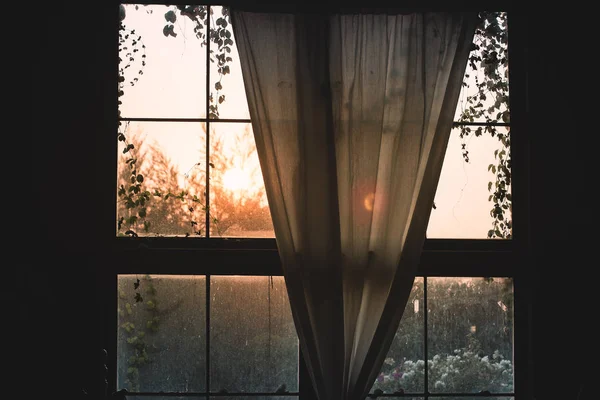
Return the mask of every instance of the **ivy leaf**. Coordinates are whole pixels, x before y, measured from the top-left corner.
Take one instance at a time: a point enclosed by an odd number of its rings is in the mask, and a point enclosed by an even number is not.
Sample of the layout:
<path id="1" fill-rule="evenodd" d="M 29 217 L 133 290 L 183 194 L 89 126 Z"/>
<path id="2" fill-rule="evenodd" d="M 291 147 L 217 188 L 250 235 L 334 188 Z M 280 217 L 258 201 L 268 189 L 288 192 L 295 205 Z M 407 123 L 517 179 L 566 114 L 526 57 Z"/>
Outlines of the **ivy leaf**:
<path id="1" fill-rule="evenodd" d="M 175 23 L 176 21 L 176 15 L 174 11 L 170 10 L 171 11 L 166 12 L 164 16 L 166 21 L 171 23 Z"/>
<path id="2" fill-rule="evenodd" d="M 143 298 L 139 292 L 137 294 L 136 292 L 134 299 L 135 297 L 136 302 L 143 302 Z"/>
<path id="3" fill-rule="evenodd" d="M 134 289 L 138 290 L 137 289 L 139 288 L 140 284 L 140 279 L 137 279 L 135 283 L 134 281 Z"/>
<path id="4" fill-rule="evenodd" d="M 174 27 L 173 25 L 165 25 L 163 29 L 163 33 L 165 37 L 166 37 L 170 36 L 177 37 L 177 34 L 173 31 Z"/>

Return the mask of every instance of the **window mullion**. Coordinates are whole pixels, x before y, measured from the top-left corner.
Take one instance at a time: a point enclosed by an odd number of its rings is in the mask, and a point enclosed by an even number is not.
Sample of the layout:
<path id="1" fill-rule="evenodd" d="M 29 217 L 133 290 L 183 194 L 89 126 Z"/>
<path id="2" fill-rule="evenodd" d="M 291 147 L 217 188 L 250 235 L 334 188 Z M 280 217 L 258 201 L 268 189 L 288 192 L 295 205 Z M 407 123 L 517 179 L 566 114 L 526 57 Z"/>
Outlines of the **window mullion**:
<path id="1" fill-rule="evenodd" d="M 428 387 L 428 324 L 428 311 L 427 280 L 427 276 L 423 276 L 423 297 L 424 319 L 423 323 L 424 327 L 423 337 L 424 339 L 423 347 L 425 364 L 424 367 L 424 387 L 425 399 L 428 399 L 429 392 Z"/>
<path id="2" fill-rule="evenodd" d="M 207 274 L 205 279 L 206 289 L 205 287 L 206 301 L 206 308 L 205 312 L 206 316 L 205 326 L 206 336 L 205 344 L 206 344 L 205 350 L 206 376 L 205 378 L 206 380 L 205 384 L 207 396 L 211 395 L 210 394 L 210 305 L 210 285 L 211 275 Z"/>
<path id="3" fill-rule="evenodd" d="M 211 6 L 207 5 L 206 37 L 207 42 L 206 51 L 206 67 L 207 71 L 206 76 L 206 138 L 205 165 L 205 223 L 206 237 L 210 238 L 210 178 L 209 176 L 210 172 L 209 168 L 210 160 L 210 87 L 210 43 L 211 39 L 210 34 L 210 26 Z"/>

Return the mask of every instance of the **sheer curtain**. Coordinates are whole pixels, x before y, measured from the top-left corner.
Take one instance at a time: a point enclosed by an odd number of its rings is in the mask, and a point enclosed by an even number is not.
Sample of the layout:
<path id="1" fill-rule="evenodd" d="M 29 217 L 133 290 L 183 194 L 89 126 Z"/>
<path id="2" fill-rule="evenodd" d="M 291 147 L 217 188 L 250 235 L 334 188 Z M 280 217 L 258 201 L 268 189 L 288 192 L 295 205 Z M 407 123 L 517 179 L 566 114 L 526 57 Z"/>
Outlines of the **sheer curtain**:
<path id="1" fill-rule="evenodd" d="M 364 399 L 376 378 L 397 329 L 414 280 L 473 35 L 477 15 L 469 13 L 354 14 L 337 15 L 246 12 L 231 9 L 232 23 L 238 48 L 254 134 L 293 315 L 301 347 L 319 400 Z"/>

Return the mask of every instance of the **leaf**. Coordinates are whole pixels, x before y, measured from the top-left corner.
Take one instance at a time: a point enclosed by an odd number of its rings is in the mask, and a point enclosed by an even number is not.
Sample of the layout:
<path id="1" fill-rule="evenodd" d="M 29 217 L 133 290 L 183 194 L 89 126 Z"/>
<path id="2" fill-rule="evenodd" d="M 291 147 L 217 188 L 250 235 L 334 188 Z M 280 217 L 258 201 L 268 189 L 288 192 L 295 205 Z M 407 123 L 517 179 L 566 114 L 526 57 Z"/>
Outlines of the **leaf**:
<path id="1" fill-rule="evenodd" d="M 135 297 L 136 302 L 143 302 L 143 298 L 139 292 L 137 294 L 136 292 L 134 299 Z"/>
<path id="2" fill-rule="evenodd" d="M 173 10 L 169 10 L 171 11 L 166 12 L 164 16 L 166 21 L 171 23 L 175 23 L 176 21 L 176 15 L 174 11 Z"/>
<path id="3" fill-rule="evenodd" d="M 166 37 L 170 36 L 177 37 L 177 34 L 173 31 L 174 27 L 173 25 L 165 25 L 163 29 L 163 33 L 165 37 Z"/>
<path id="4" fill-rule="evenodd" d="M 139 288 L 140 284 L 140 279 L 137 279 L 135 283 L 134 281 L 134 289 L 138 290 L 137 289 Z"/>

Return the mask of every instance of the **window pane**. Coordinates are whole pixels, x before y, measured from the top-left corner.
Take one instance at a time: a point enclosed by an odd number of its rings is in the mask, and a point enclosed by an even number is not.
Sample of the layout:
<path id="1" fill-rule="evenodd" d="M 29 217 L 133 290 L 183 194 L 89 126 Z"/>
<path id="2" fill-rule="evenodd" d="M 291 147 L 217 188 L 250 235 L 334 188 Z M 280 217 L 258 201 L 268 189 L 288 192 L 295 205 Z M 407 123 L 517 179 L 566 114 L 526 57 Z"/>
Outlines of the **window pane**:
<path id="1" fill-rule="evenodd" d="M 205 27 L 198 33 L 205 33 L 206 25 L 206 11 L 202 15 L 201 7 L 197 7 L 196 21 L 184 15 L 173 5 L 122 5 L 125 17 L 122 21 L 123 27 L 120 31 L 119 55 L 121 60 L 119 66 L 120 74 L 124 79 L 122 86 L 123 93 L 119 109 L 122 117 L 185 117 L 189 118 L 206 116 L 206 46 L 202 45 L 204 38 L 197 38 L 195 29 L 199 26 Z"/>
<path id="2" fill-rule="evenodd" d="M 118 275 L 118 305 L 117 388 L 135 392 L 197 392 L 205 390 L 206 373 L 205 358 L 206 347 L 205 336 L 205 308 L 206 300 L 204 276 L 196 276 Z M 139 288 L 135 288 L 139 278 Z M 137 293 L 140 297 L 136 300 Z"/>
<path id="3" fill-rule="evenodd" d="M 403 314 L 399 327 L 389 350 L 380 374 L 371 389 L 371 393 L 380 390 L 388 394 L 400 392 L 424 392 L 424 336 L 423 278 L 416 277 L 413 288 Z"/>
<path id="4" fill-rule="evenodd" d="M 128 394 L 126 397 L 127 400 L 204 400 L 207 398 L 204 396 L 150 396 L 132 395 Z"/>
<path id="5" fill-rule="evenodd" d="M 214 13 L 211 17 L 211 27 L 216 33 L 216 42 L 211 42 L 212 59 L 210 75 L 211 111 L 215 114 L 209 114 L 210 118 L 250 119 L 238 51 L 227 11 L 223 14 L 223 6 L 210 6 Z"/>
<path id="6" fill-rule="evenodd" d="M 217 219 L 216 223 L 212 224 L 211 236 L 256 238 L 257 237 L 274 237 L 274 230 L 255 144 L 251 124 L 241 123 L 211 123 L 211 152 L 210 159 L 213 166 L 210 171 L 211 177 L 210 197 L 212 217 Z"/>
<path id="7" fill-rule="evenodd" d="M 507 18 L 506 13 L 498 12 L 480 13 L 486 16 L 484 24 L 480 25 L 474 37 L 474 44 L 478 47 L 471 51 L 455 116 L 455 121 L 474 122 L 495 122 L 508 123 L 510 119 L 509 113 L 508 60 L 508 41 Z"/>
<path id="8" fill-rule="evenodd" d="M 513 367 L 512 363 L 513 345 L 512 337 L 513 329 L 513 297 L 512 280 L 504 278 L 428 278 L 428 351 L 429 391 L 434 392 L 474 393 L 486 390 L 493 393 L 513 391 Z"/>
<path id="9" fill-rule="evenodd" d="M 444 400 L 514 400 L 514 397 L 510 396 L 504 397 L 493 397 L 485 395 L 481 395 L 483 396 L 467 396 L 469 397 L 462 396 L 464 397 L 458 396 L 459 397 L 454 396 L 448 397 L 445 396 L 441 397 L 437 397 L 436 395 L 435 399 Z"/>
<path id="10" fill-rule="evenodd" d="M 391 396 L 384 396 L 386 397 L 381 397 L 381 399 L 390 400 L 424 400 L 424 397 L 420 397 L 414 396 L 416 397 L 408 396 L 395 397 Z M 376 399 L 376 397 L 367 397 L 367 399 Z M 430 399 L 432 399 L 431 396 Z"/>
<path id="11" fill-rule="evenodd" d="M 495 127 L 492 134 L 489 128 L 467 127 L 471 131 L 465 131 L 461 138 L 461 128 L 454 128 L 451 133 L 435 197 L 435 207 L 431 212 L 427 233 L 427 238 L 461 238 L 484 239 L 490 237 L 490 230 L 494 233 L 493 237 L 498 237 L 498 233 L 508 239 L 512 232 L 510 198 L 510 147 L 506 147 L 505 143 L 510 140 L 508 128 L 502 127 Z M 501 210 L 501 216 L 495 217 L 490 214 L 499 215 Z"/>
<path id="12" fill-rule="evenodd" d="M 292 318 L 283 277 L 233 276 L 211 277 L 210 334 L 210 392 L 265 392 L 274 393 L 279 389 L 293 392 L 298 391 L 298 341 Z"/>
<path id="13" fill-rule="evenodd" d="M 218 396 L 210 397 L 210 400 L 299 400 L 299 396 L 294 396 L 290 395 L 288 396 Z"/>
<path id="14" fill-rule="evenodd" d="M 205 190 L 205 159 L 206 137 L 204 124 L 187 122 L 122 122 L 121 127 L 125 140 L 119 142 L 118 155 L 118 191 L 117 208 L 118 220 L 123 219 L 120 226 L 117 226 L 117 235 L 123 235 L 130 228 L 140 236 L 205 236 L 204 194 Z M 132 149 L 123 154 L 126 145 L 134 145 Z M 131 187 L 139 186 L 139 191 L 132 191 Z"/>

